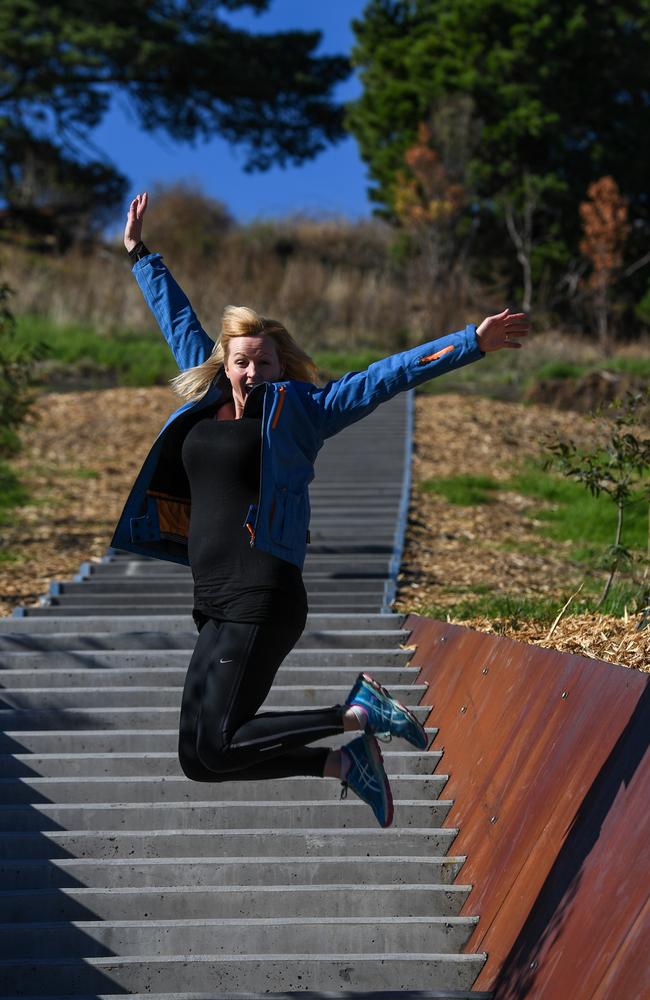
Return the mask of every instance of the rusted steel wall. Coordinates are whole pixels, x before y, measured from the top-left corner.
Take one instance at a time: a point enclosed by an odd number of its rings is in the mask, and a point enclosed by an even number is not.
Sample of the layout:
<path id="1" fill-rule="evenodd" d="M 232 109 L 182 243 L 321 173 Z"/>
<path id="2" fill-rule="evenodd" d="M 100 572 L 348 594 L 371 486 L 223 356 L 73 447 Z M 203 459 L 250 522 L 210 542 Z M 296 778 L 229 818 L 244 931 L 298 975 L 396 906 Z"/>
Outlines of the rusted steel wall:
<path id="1" fill-rule="evenodd" d="M 458 880 L 475 885 L 463 912 L 480 914 L 479 924 L 467 950 L 484 950 L 490 955 L 474 989 L 494 989 L 496 1000 L 638 1000 L 650 997 L 650 913 L 648 905 L 650 878 L 649 778 L 650 689 L 648 676 L 619 666 L 528 645 L 413 615 L 406 620 L 415 650 L 411 663 L 422 669 L 418 679 L 431 685 L 424 702 L 433 706 L 427 723 L 440 729 L 432 748 L 445 750 L 440 768 L 451 775 L 444 796 L 456 800 L 445 825 L 460 828 L 453 852 L 469 856 Z"/>

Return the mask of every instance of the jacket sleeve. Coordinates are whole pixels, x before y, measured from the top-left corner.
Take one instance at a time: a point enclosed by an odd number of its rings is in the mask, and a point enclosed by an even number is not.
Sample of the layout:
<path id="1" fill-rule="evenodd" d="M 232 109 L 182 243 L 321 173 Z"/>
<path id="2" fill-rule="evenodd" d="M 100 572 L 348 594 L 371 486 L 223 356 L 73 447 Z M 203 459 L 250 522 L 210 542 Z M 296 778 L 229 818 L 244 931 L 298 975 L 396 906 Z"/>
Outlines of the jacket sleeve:
<path id="1" fill-rule="evenodd" d="M 321 433 L 323 438 L 329 437 L 370 413 L 381 403 L 406 390 L 484 357 L 476 342 L 476 327 L 470 324 L 465 329 L 373 363 L 365 371 L 348 373 L 341 378 L 328 384 L 314 393 L 314 399 L 320 411 Z"/>
<path id="2" fill-rule="evenodd" d="M 165 338 L 180 369 L 183 370 L 203 363 L 210 355 L 215 344 L 203 329 L 196 316 L 187 297 L 169 271 L 159 253 L 152 253 L 136 262 L 132 270 L 147 304 L 151 310 Z"/>

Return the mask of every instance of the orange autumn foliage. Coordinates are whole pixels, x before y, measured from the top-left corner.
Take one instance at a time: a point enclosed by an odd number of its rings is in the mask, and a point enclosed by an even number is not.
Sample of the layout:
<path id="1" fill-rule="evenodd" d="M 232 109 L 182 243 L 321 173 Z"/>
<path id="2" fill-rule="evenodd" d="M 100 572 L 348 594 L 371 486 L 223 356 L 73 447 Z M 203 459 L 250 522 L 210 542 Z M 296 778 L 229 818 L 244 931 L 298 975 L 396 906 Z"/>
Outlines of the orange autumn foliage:
<path id="1" fill-rule="evenodd" d="M 394 191 L 394 205 L 397 215 L 404 224 L 409 225 L 435 224 L 449 221 L 462 207 L 465 197 L 465 192 L 462 185 L 450 181 L 440 155 L 430 144 L 432 137 L 429 127 L 424 123 L 419 123 L 417 143 L 407 149 L 403 157 L 408 171 L 400 171 L 397 176 Z"/>
<path id="2" fill-rule="evenodd" d="M 628 221 L 628 202 L 621 194 L 615 180 L 610 176 L 605 176 L 589 185 L 588 191 L 588 200 L 580 204 L 579 210 L 583 228 L 583 238 L 580 244 L 580 250 L 592 263 L 592 272 L 588 280 L 588 286 L 595 290 L 602 290 L 610 284 L 615 274 L 621 269 L 623 262 L 623 247 L 630 229 Z"/>

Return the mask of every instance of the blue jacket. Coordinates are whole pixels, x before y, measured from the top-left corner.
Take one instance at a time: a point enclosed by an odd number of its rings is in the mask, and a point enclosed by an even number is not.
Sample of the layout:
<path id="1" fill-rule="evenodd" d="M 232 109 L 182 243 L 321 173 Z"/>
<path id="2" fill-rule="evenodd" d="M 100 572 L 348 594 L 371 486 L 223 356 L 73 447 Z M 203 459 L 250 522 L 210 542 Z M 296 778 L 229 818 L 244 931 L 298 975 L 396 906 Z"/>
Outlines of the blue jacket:
<path id="1" fill-rule="evenodd" d="M 262 439 L 259 502 L 242 513 L 242 529 L 250 533 L 250 544 L 303 568 L 310 517 L 308 486 L 314 475 L 314 462 L 324 440 L 370 413 L 381 403 L 401 392 L 483 357 L 477 345 L 475 325 L 465 329 L 371 364 L 366 371 L 349 373 L 323 387 L 295 380 L 266 383 L 255 388 L 245 403 L 247 407 L 254 396 L 262 397 Z M 191 505 L 189 484 L 180 458 L 185 434 L 207 408 L 214 407 L 224 396 L 225 387 L 216 380 L 201 401 L 185 403 L 172 414 L 158 434 L 129 495 L 111 541 L 113 547 L 188 565 L 187 540 Z M 189 302 L 158 254 L 151 254 L 134 264 L 133 273 L 182 371 L 208 359 L 214 344 L 200 325 Z"/>

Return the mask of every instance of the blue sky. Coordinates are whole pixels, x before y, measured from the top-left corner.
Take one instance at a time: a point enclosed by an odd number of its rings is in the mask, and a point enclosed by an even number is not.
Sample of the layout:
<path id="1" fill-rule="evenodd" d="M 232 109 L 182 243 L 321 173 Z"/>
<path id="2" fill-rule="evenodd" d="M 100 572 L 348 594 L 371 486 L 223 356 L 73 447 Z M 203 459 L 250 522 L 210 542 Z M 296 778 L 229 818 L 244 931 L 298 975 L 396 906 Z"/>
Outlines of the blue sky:
<path id="1" fill-rule="evenodd" d="M 264 173 L 245 174 L 243 170 L 244 154 L 242 149 L 230 146 L 219 138 L 192 146 L 172 142 L 165 134 L 147 134 L 140 128 L 124 99 L 116 98 L 110 112 L 92 135 L 93 141 L 130 180 L 132 193 L 151 188 L 155 181 L 167 183 L 180 180 L 194 181 L 207 193 L 225 203 L 233 215 L 242 222 L 300 212 L 316 215 L 344 216 L 351 219 L 370 216 L 371 210 L 366 194 L 367 176 L 354 139 L 348 138 L 301 167 L 274 168 Z M 270 32 L 289 29 L 320 30 L 323 34 L 318 54 L 348 54 L 354 42 L 350 21 L 362 13 L 367 0 L 271 0 L 269 11 L 258 16 L 248 10 L 222 16 L 238 27 L 257 32 Z M 359 82 L 353 76 L 336 90 L 335 97 L 341 101 L 353 100 L 360 92 Z"/>

